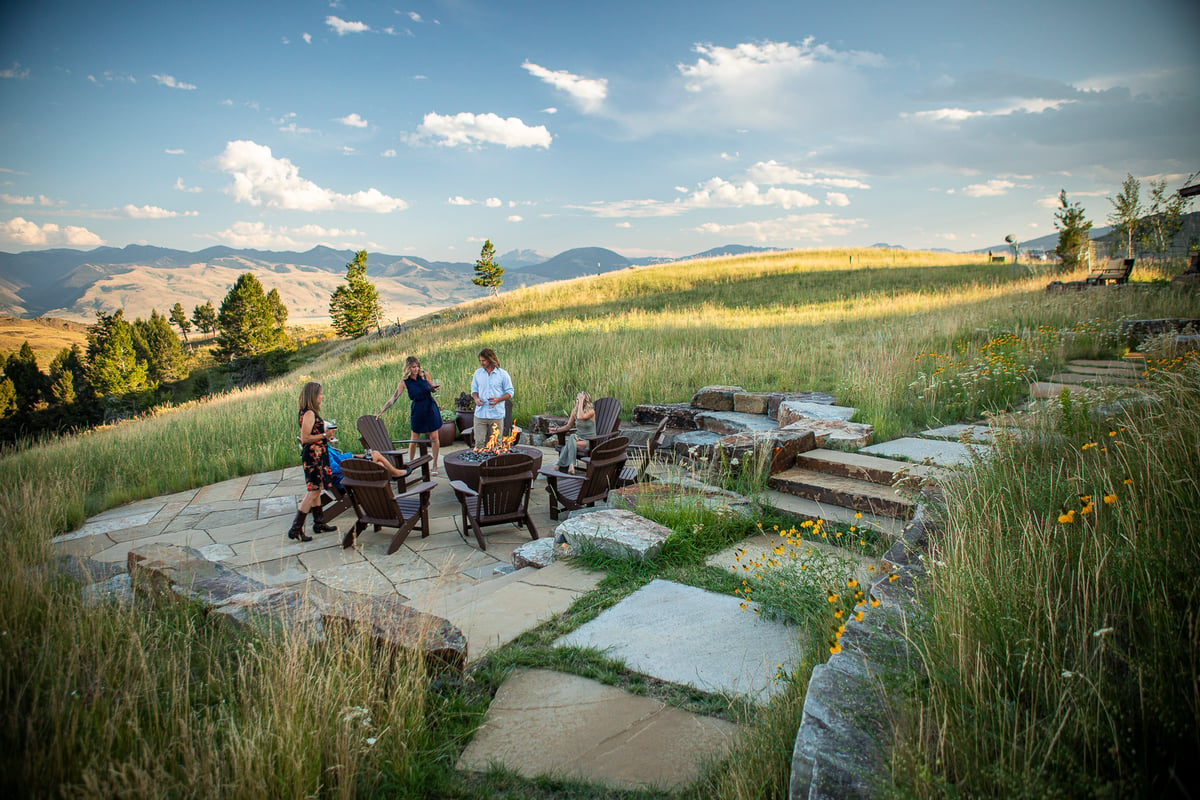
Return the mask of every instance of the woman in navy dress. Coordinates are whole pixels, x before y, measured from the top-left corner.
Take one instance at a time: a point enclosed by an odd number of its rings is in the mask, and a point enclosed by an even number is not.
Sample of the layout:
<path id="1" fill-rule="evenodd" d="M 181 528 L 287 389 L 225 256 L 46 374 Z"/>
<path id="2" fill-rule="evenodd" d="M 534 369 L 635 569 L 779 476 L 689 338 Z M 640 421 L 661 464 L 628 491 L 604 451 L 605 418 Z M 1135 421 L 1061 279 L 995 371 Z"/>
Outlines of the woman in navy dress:
<path id="1" fill-rule="evenodd" d="M 414 356 L 406 357 L 404 378 L 397 386 L 394 394 L 385 404 L 376 417 L 380 417 L 399 397 L 402 391 L 407 391 L 411 404 L 411 421 L 410 428 L 413 439 L 424 438 L 431 438 L 433 463 L 432 475 L 438 476 L 439 438 L 436 434 L 442 425 L 441 413 L 432 394 L 438 390 L 439 385 L 432 383 L 428 372 L 421 369 L 420 361 Z M 416 458 L 417 444 L 409 444 L 409 460 Z"/>

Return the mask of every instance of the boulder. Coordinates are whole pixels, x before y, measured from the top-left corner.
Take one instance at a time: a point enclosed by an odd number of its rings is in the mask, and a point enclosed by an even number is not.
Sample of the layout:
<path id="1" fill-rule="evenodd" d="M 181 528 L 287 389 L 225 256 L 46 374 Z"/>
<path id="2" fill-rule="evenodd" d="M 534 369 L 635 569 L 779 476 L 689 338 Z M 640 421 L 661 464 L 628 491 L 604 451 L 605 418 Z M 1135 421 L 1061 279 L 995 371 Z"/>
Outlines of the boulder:
<path id="1" fill-rule="evenodd" d="M 744 390 L 739 386 L 706 386 L 696 391 L 691 401 L 690 405 L 694 408 L 712 411 L 734 411 L 734 395 Z"/>
<path id="2" fill-rule="evenodd" d="M 739 392 L 734 395 L 733 412 L 766 415 L 771 393 L 759 392 Z"/>
<path id="3" fill-rule="evenodd" d="M 791 468 L 794 464 L 799 453 L 806 452 L 817 448 L 816 435 L 811 430 L 785 430 L 778 429 L 746 432 L 722 437 L 716 446 L 725 461 L 735 473 L 754 463 L 764 453 L 768 459 L 768 474 L 773 475 Z"/>
<path id="4" fill-rule="evenodd" d="M 468 647 L 466 639 L 461 630 L 446 619 L 411 608 L 392 597 L 359 597 L 354 600 L 341 600 L 329 604 L 321 617 L 327 631 L 343 631 L 362 630 L 372 637 L 380 648 L 390 652 L 415 650 L 423 655 L 427 665 L 436 670 L 448 670 L 462 675 L 467 659 Z"/>
<path id="5" fill-rule="evenodd" d="M 786 401 L 793 400 L 826 405 L 832 405 L 836 402 L 833 395 L 821 392 L 798 392 L 794 393 L 772 393 L 768 399 L 767 414 L 771 419 L 777 419 L 779 406 Z"/>
<path id="6" fill-rule="evenodd" d="M 557 559 L 554 537 L 544 537 L 535 540 L 523 543 L 514 550 L 511 557 L 512 565 L 516 570 L 529 566 L 539 569 L 548 566 Z"/>
<path id="7" fill-rule="evenodd" d="M 812 431 L 817 439 L 817 447 L 826 447 L 831 449 L 854 450 L 866 446 L 873 432 L 873 426 L 865 423 L 856 423 L 837 420 L 822 420 L 805 418 L 782 428 L 783 430 Z"/>
<path id="8" fill-rule="evenodd" d="M 834 420 L 849 421 L 858 410 L 854 408 L 829 405 L 797 400 L 789 400 L 782 402 L 777 411 L 777 419 L 780 427 L 784 427 L 800 420 L 807 419 Z"/>
<path id="9" fill-rule="evenodd" d="M 632 414 L 632 420 L 635 424 L 656 426 L 664 418 L 668 418 L 668 428 L 687 431 L 698 429 L 694 419 L 698 411 L 687 404 L 641 404 L 634 408 Z"/>
<path id="10" fill-rule="evenodd" d="M 776 423 L 762 415 L 731 412 L 701 412 L 696 415 L 696 424 L 702 430 L 712 432 L 723 436 L 733 434 L 753 431 L 774 430 L 779 427 Z"/>
<path id="11" fill-rule="evenodd" d="M 591 546 L 615 558 L 637 561 L 651 560 L 658 555 L 666 538 L 672 533 L 670 529 L 642 517 L 629 510 L 610 508 L 569 519 L 558 526 L 557 535 L 563 537 L 566 543 L 573 548 L 580 549 Z"/>
<path id="12" fill-rule="evenodd" d="M 133 548 L 128 552 L 127 565 L 135 592 L 156 599 L 189 599 L 209 605 L 219 605 L 236 595 L 263 591 L 268 588 L 265 584 L 244 576 L 221 564 L 207 560 L 194 548 L 162 543 L 150 543 Z"/>
<path id="13" fill-rule="evenodd" d="M 721 436 L 709 431 L 694 430 L 679 434 L 674 438 L 672 445 L 674 453 L 681 458 L 696 461 L 709 461 L 713 456 L 715 447 Z"/>

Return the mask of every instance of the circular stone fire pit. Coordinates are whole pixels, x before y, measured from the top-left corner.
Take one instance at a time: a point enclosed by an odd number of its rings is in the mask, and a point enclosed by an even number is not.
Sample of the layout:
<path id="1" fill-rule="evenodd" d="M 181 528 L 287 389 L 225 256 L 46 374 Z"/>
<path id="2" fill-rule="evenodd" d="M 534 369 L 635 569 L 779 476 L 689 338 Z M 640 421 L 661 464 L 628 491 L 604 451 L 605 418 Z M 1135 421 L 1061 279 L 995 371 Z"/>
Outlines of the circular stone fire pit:
<path id="1" fill-rule="evenodd" d="M 496 455 L 492 453 L 480 453 L 467 449 L 450 454 L 443 457 L 443 466 L 447 477 L 451 480 L 460 480 L 474 490 L 478 490 L 478 481 L 480 465 Z M 513 446 L 509 452 L 519 453 L 531 456 L 534 461 L 533 467 L 535 474 L 542 467 L 543 453 L 539 448 L 524 446 Z"/>

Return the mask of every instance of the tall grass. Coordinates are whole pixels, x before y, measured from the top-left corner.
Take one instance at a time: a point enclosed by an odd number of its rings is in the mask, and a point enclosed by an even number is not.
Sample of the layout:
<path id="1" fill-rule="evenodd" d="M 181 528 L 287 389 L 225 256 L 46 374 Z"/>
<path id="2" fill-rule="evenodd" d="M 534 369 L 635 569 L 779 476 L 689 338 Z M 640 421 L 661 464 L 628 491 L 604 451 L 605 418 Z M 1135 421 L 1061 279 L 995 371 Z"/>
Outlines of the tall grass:
<path id="1" fill-rule="evenodd" d="M 1181 372 L 1162 377 L 1155 388 L 1159 403 L 1130 406 L 1125 414 L 1104 419 L 1066 399 L 1056 425 L 1047 424 L 1034 437 L 1001 445 L 996 459 L 977 464 L 970 477 L 948 486 L 945 534 L 936 544 L 927 591 L 929 614 L 922 645 L 931 679 L 917 693 L 925 699 L 918 713 L 903 721 L 895 773 L 905 795 L 923 797 L 1190 797 L 1200 779 L 1200 586 L 1195 579 L 1200 553 L 1200 359 Z"/>
<path id="2" fill-rule="evenodd" d="M 432 686 L 416 672 L 411 686 L 385 685 L 358 641 L 334 648 L 287 637 L 245 638 L 217 629 L 194 608 L 159 614 L 81 606 L 74 587 L 39 567 L 50 557 L 49 539 L 112 505 L 296 464 L 296 396 L 304 380 L 317 379 L 325 385 L 324 417 L 338 419 L 349 445 L 356 416 L 377 411 L 396 386 L 406 354 L 416 354 L 443 386 L 441 403 L 467 388 L 480 346 L 493 346 L 516 382 L 516 417 L 523 424 L 534 413 L 565 410 L 577 388 L 619 397 L 627 410 L 639 403 L 687 401 L 699 385 L 735 383 L 751 390 L 823 390 L 856 407 L 883 439 L 916 428 L 930 416 L 911 389 L 919 353 L 953 353 L 956 341 L 985 342 L 998 331 L 1073 326 L 1089 320 L 1194 315 L 1195 296 L 1155 286 L 1093 291 L 1082 297 L 1044 294 L 1044 278 L 1012 278 L 1008 268 L 964 262 L 961 256 L 881 251 L 776 254 L 624 271 L 596 278 L 519 290 L 419 320 L 402 336 L 376 343 L 353 342 L 276 382 L 0 455 L 0 699 L 7 710 L 0 731 L 0 781 L 17 793 L 45 796 L 184 795 L 200 797 L 369 794 L 375 786 L 417 795 L 450 771 L 455 739 L 470 722 L 469 713 L 413 715 L 430 707 Z M 408 433 L 403 402 L 385 417 L 394 437 Z M 371 727 L 338 721 L 364 708 Z M 751 795 L 752 775 L 726 796 Z M 379 730 L 374 746 L 350 731 Z"/>

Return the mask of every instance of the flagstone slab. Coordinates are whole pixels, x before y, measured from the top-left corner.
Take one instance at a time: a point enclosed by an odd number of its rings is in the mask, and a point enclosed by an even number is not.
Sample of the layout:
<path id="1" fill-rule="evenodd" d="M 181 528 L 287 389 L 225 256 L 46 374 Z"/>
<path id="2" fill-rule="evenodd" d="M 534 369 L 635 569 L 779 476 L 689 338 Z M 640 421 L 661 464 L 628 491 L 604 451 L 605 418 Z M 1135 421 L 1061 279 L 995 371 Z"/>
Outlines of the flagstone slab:
<path id="1" fill-rule="evenodd" d="M 939 466 L 948 467 L 960 466 L 970 463 L 974 456 L 985 457 L 991 452 L 986 446 L 965 444 L 960 442 L 905 437 L 894 440 L 862 448 L 860 452 L 884 457 L 904 459 L 916 462 L 928 462 Z"/>
<path id="2" fill-rule="evenodd" d="M 857 412 L 857 408 L 794 400 L 781 402 L 776 417 L 781 428 L 798 421 L 809 419 L 815 419 L 849 421 Z"/>
<path id="3" fill-rule="evenodd" d="M 107 549 L 97 553 L 92 556 L 95 560 L 105 562 L 125 562 L 128 558 L 130 551 L 136 548 L 145 546 L 149 543 L 196 548 L 214 543 L 206 533 L 202 531 L 185 530 L 172 533 L 165 533 L 148 539 L 134 540 L 118 543 Z"/>
<path id="4" fill-rule="evenodd" d="M 571 633 L 554 641 L 557 647 L 594 648 L 624 662 L 629 669 L 659 679 L 692 687 L 707 692 L 743 696 L 762 704 L 787 687 L 774 679 L 780 668 L 790 672 L 800 660 L 800 632 L 792 626 L 768 619 L 741 607 L 741 599 L 657 578 Z"/>
<path id="5" fill-rule="evenodd" d="M 86 535 L 81 535 L 77 533 L 56 537 L 51 544 L 55 553 L 60 555 L 93 558 L 98 554 L 114 546 L 115 542 L 108 535 L 103 533 Z"/>
<path id="6" fill-rule="evenodd" d="M 386 596 L 395 594 L 397 590 L 390 580 L 371 563 L 364 561 L 363 562 L 310 571 L 313 578 L 330 587 L 344 591 L 375 596 Z"/>
<path id="7" fill-rule="evenodd" d="M 458 770 L 483 771 L 493 764 L 500 764 L 528 778 L 544 775 L 579 779 L 624 789 L 655 788 L 668 791 L 685 787 L 699 778 L 703 767 L 724 758 L 739 733 L 735 723 L 694 714 L 586 678 L 545 670 L 518 670 L 501 685 L 482 725 L 458 760 Z"/>
<path id="8" fill-rule="evenodd" d="M 973 424 L 975 425 L 963 424 L 948 425 L 921 431 L 920 436 L 926 438 L 942 439 L 952 441 L 961 441 L 965 438 L 976 444 L 993 444 L 997 433 L 985 423 Z"/>
<path id="9" fill-rule="evenodd" d="M 241 499 L 241 494 L 248 482 L 248 477 L 245 476 L 201 487 L 193 502 L 208 503 Z"/>
<path id="10" fill-rule="evenodd" d="M 123 513 L 91 518 L 78 530 L 56 537 L 51 541 L 65 541 L 71 538 L 92 536 L 96 534 L 116 532 L 127 529 L 140 527 L 151 523 L 161 506 L 157 506 L 148 509 L 144 509 L 131 513 L 127 509 Z"/>

